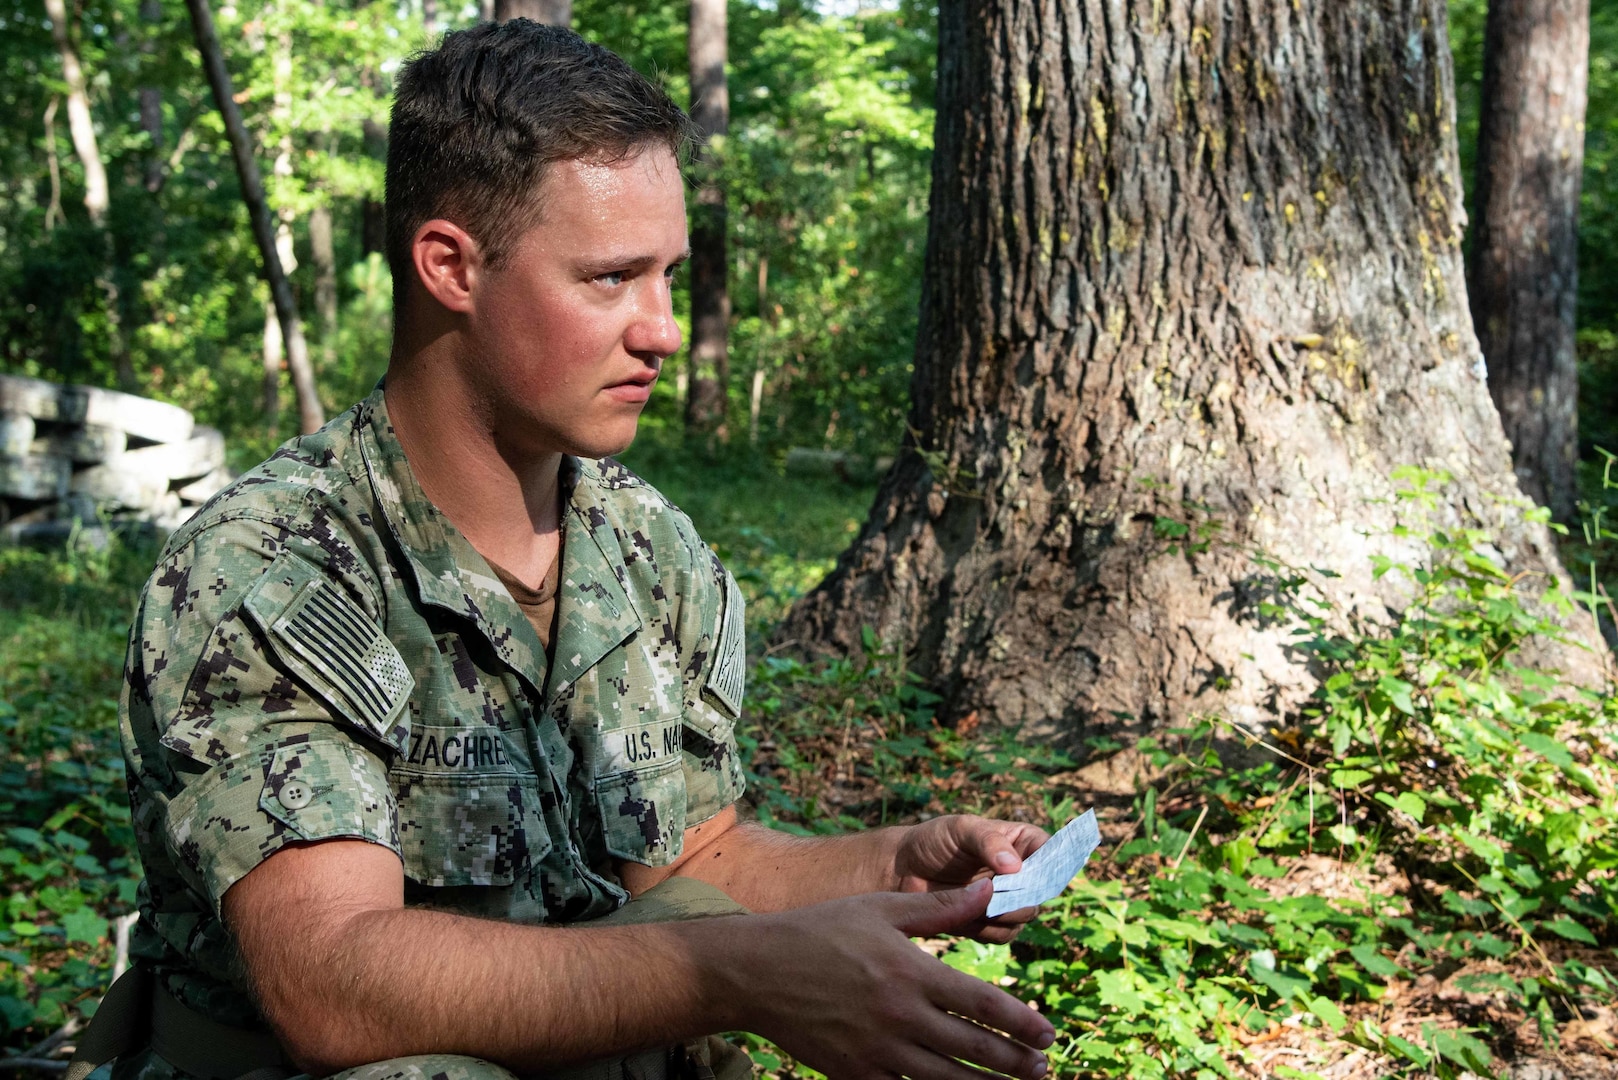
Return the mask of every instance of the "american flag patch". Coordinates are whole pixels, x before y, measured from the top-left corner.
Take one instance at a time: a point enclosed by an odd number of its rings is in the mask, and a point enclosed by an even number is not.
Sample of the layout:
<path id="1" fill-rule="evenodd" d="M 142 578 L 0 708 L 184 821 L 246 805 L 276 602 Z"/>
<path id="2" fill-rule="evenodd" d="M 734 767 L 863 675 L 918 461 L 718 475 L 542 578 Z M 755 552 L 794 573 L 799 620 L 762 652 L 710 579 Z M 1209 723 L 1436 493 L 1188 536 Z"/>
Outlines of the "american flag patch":
<path id="1" fill-rule="evenodd" d="M 271 624 L 271 633 L 295 652 L 343 700 L 334 702 L 379 737 L 387 738 L 395 715 L 415 684 L 398 651 L 377 626 L 347 594 L 329 582 L 318 578 L 309 581 Z"/>
<path id="2" fill-rule="evenodd" d="M 725 571 L 724 578 L 726 589 L 721 631 L 716 649 L 717 658 L 706 684 L 708 689 L 735 715 L 739 716 L 744 696 L 746 672 L 745 648 L 744 601 L 735 580 Z"/>

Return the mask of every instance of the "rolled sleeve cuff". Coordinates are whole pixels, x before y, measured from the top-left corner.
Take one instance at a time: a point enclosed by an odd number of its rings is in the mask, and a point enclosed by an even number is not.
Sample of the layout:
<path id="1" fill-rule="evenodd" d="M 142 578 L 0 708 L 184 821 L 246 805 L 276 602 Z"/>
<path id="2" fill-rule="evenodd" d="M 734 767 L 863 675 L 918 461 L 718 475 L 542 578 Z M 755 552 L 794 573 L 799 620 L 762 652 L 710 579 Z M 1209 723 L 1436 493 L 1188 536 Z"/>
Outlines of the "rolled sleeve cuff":
<path id="1" fill-rule="evenodd" d="M 733 718 L 703 701 L 687 702 L 684 719 L 688 734 L 684 759 L 686 787 L 686 827 L 698 824 L 711 818 L 737 801 L 745 791 L 745 779 L 735 740 Z"/>
<path id="2" fill-rule="evenodd" d="M 169 802 L 166 829 L 168 846 L 188 883 L 206 895 L 217 914 L 226 891 L 266 858 L 290 843 L 348 837 L 377 843 L 399 854 L 397 808 L 381 760 L 348 740 L 300 738 L 261 753 L 239 756 L 194 778 Z"/>

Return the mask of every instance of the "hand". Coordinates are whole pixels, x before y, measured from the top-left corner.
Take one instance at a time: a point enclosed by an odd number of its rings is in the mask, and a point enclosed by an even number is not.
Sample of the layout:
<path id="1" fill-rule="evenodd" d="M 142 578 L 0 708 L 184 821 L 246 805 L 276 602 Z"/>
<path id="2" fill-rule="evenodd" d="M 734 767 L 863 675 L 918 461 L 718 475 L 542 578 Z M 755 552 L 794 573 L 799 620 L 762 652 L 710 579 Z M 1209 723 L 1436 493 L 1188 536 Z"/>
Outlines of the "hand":
<path id="1" fill-rule="evenodd" d="M 981 881 L 967 888 L 919 894 L 873 893 L 754 919 L 769 920 L 758 935 L 762 953 L 750 967 L 763 984 L 742 990 L 754 1011 L 745 1024 L 832 1079 L 903 1076 L 915 1080 L 972 1080 L 983 1069 L 1024 1080 L 1040 1080 L 1047 1068 L 1042 1050 L 1054 1041 L 1054 1029 L 1044 1017 L 1002 990 L 953 969 L 913 945 L 910 936 L 931 936 L 982 917 L 993 890 Z"/>
<path id="2" fill-rule="evenodd" d="M 1025 858 L 1049 840 L 1049 834 L 1036 826 L 971 816 L 955 815 L 931 819 L 908 829 L 894 858 L 900 891 L 913 892 L 952 889 L 991 875 L 1018 872 Z M 1013 939 L 1038 910 L 1030 906 L 987 920 L 980 917 L 970 924 L 946 929 L 984 942 L 1003 943 Z"/>

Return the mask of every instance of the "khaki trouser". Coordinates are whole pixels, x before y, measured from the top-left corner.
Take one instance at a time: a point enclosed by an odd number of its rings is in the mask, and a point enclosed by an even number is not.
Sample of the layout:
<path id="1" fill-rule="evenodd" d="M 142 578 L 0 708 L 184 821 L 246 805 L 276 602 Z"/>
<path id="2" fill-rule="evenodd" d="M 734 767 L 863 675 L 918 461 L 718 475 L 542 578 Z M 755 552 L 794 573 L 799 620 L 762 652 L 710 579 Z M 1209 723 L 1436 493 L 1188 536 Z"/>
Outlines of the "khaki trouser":
<path id="1" fill-rule="evenodd" d="M 95 1068 L 117 1058 L 117 1080 L 312 1080 L 307 1074 L 297 1074 L 271 1036 L 228 1027 L 190 1011 L 170 996 L 142 970 L 132 968 L 109 991 L 82 1038 L 64 1080 L 84 1080 Z M 744 1052 L 716 1035 L 669 1047 L 547 1072 L 542 1080 L 750 1080 L 753 1065 Z M 675 876 L 592 925 L 628 925 L 746 913 L 745 909 L 717 888 L 686 878 Z M 326 1080 L 520 1080 L 508 1070 L 492 1063 L 460 1055 L 421 1055 L 372 1063 L 339 1072 Z"/>

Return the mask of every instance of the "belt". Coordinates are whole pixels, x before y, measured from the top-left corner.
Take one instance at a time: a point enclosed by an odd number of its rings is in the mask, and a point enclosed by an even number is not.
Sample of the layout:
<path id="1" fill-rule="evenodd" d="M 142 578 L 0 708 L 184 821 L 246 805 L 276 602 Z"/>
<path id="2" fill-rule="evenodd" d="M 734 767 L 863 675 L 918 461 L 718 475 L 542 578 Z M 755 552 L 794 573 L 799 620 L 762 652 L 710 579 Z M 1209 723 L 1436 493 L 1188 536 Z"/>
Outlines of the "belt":
<path id="1" fill-rule="evenodd" d="M 296 1073 L 273 1035 L 221 1024 L 190 1009 L 171 995 L 145 968 L 131 967 L 109 989 L 79 1043 L 64 1080 L 83 1080 L 100 1065 L 148 1047 L 176 1068 L 201 1080 L 284 1080 Z"/>

